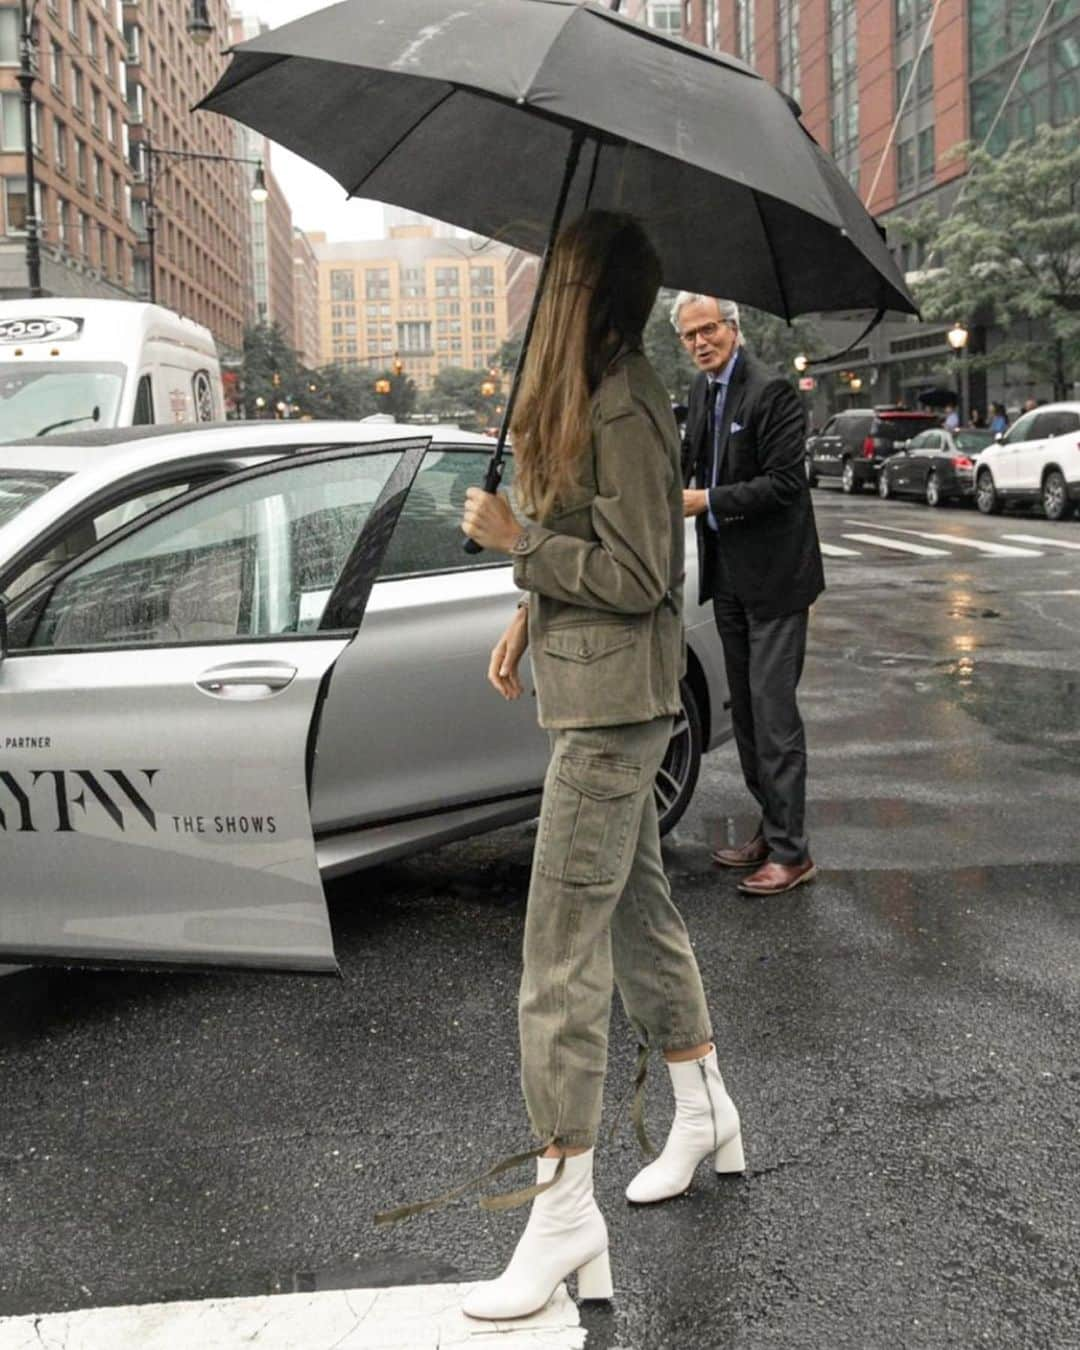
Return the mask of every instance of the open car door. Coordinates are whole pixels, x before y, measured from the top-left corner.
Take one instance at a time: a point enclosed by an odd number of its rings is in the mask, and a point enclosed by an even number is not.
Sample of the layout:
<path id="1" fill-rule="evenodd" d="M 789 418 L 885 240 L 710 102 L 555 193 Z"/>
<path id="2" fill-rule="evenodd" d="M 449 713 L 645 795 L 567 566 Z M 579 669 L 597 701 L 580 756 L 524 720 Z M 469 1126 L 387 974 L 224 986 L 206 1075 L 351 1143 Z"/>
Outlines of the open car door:
<path id="1" fill-rule="evenodd" d="M 315 856 L 308 792 L 312 749 L 321 701 L 335 661 L 357 633 L 379 563 L 429 439 L 420 437 L 308 453 L 258 466 L 169 503 L 124 529 L 18 601 L 8 616 L 8 636 L 0 676 L 0 961 L 33 962 L 212 965 L 315 971 L 336 971 L 331 932 Z"/>

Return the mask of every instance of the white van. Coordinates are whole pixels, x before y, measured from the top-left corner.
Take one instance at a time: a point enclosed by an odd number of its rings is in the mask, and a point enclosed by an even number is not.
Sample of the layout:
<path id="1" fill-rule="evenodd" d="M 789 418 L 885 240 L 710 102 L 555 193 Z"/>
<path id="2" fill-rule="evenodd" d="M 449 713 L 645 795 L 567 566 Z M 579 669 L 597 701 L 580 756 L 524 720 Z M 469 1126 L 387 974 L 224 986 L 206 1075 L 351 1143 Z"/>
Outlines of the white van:
<path id="1" fill-rule="evenodd" d="M 70 430 L 152 424 L 181 424 L 224 420 L 225 413 L 220 366 L 213 337 L 208 329 L 161 306 L 144 302 L 53 298 L 0 301 L 0 442 Z"/>

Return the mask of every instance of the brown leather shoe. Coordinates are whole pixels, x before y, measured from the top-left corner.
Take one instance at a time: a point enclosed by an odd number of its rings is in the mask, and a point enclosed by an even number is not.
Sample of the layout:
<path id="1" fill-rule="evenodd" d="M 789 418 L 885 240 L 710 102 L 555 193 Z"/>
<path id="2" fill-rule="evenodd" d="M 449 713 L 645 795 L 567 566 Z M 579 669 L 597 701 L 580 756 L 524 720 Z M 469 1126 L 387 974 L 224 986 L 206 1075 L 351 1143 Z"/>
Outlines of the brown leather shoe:
<path id="1" fill-rule="evenodd" d="M 732 848 L 715 850 L 712 854 L 712 861 L 718 866 L 732 868 L 757 867 L 767 860 L 769 851 L 764 837 L 759 833 L 743 845 Z"/>
<path id="2" fill-rule="evenodd" d="M 740 882 L 738 888 L 741 892 L 751 895 L 770 896 L 784 893 L 812 880 L 816 875 L 816 866 L 809 857 L 801 863 L 792 864 L 769 862 Z"/>

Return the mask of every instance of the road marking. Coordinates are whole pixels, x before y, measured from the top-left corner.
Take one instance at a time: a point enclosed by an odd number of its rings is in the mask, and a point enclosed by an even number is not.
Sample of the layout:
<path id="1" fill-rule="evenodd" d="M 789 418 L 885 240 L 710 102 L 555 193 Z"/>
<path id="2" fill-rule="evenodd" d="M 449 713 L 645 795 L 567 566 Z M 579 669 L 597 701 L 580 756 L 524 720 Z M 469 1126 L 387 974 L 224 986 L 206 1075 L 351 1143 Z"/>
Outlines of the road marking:
<path id="1" fill-rule="evenodd" d="M 1080 542 L 1071 541 L 1043 536 L 1039 536 L 1023 534 L 1008 534 L 1001 536 L 1006 539 L 1022 543 L 1037 543 L 1048 546 L 1080 551 Z"/>
<path id="2" fill-rule="evenodd" d="M 832 557 L 857 557 L 861 556 L 861 551 L 846 548 L 836 545 L 820 542 L 821 551 L 825 556 Z"/>
<path id="3" fill-rule="evenodd" d="M 878 525 L 874 527 L 917 538 L 943 541 L 963 547 L 968 547 L 991 555 L 1005 557 L 1038 557 L 1045 556 L 1039 551 L 966 538 L 946 532 L 921 531 L 886 525 Z M 851 524 L 863 524 L 863 521 L 847 521 Z"/>
<path id="4" fill-rule="evenodd" d="M 232 1350 L 257 1340 L 261 1350 L 332 1350 L 452 1350 L 492 1346 L 495 1335 L 506 1350 L 583 1350 L 586 1336 L 575 1304 L 562 1284 L 542 1311 L 514 1322 L 480 1322 L 464 1317 L 460 1304 L 469 1284 L 444 1284 L 276 1295 L 95 1309 L 49 1315 L 0 1318 L 0 1350 L 42 1350 L 42 1346 L 76 1346 L 81 1350 L 177 1350 L 193 1346 L 203 1350 Z"/>
<path id="5" fill-rule="evenodd" d="M 947 550 L 907 543 L 898 540 L 870 534 L 857 533 L 843 534 L 844 538 L 859 542 L 878 545 L 885 548 L 928 557 L 946 557 L 950 556 Z"/>

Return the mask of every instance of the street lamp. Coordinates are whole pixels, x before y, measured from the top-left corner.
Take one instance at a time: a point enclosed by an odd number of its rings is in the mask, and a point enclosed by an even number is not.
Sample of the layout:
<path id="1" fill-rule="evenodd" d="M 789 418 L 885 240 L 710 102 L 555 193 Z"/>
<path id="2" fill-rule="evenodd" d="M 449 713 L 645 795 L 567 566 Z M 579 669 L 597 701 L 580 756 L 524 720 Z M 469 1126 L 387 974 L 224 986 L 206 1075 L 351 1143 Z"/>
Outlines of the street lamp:
<path id="1" fill-rule="evenodd" d="M 809 364 L 809 358 L 803 353 L 799 353 L 793 359 L 793 365 L 796 371 L 801 375 L 805 372 Z"/>
<path id="2" fill-rule="evenodd" d="M 251 200 L 256 203 L 264 203 L 268 196 L 262 159 L 213 153 L 193 152 L 154 145 L 148 126 L 140 143 L 140 154 L 147 187 L 146 210 L 146 228 L 149 257 L 149 300 L 156 303 L 156 250 L 155 241 L 156 227 L 155 178 L 164 177 L 169 165 L 156 176 L 154 167 L 155 159 L 159 156 L 170 161 L 187 160 L 239 163 L 256 166 L 250 193 Z M 197 4 L 201 2 L 205 10 L 205 0 L 196 0 Z"/>
<path id="3" fill-rule="evenodd" d="M 21 91 L 25 160 L 26 204 L 25 212 L 26 258 L 29 291 L 32 298 L 39 298 L 42 294 L 39 223 L 37 216 L 37 194 L 33 136 L 33 86 L 35 79 L 36 44 L 33 13 L 36 0 L 20 0 L 19 71 L 17 78 Z"/>
<path id="4" fill-rule="evenodd" d="M 849 388 L 852 393 L 856 394 L 860 392 L 862 387 L 862 379 L 857 375 L 853 375 L 849 383 Z"/>
<path id="5" fill-rule="evenodd" d="M 957 321 L 947 333 L 947 340 L 954 353 L 957 362 L 962 363 L 963 353 L 968 341 L 969 335 L 968 329 L 961 323 Z M 957 378 L 958 394 L 958 402 L 957 415 L 962 426 L 965 415 L 965 410 L 969 401 L 967 386 L 967 369 L 966 364 L 962 364 Z"/>
<path id="6" fill-rule="evenodd" d="M 391 381 L 385 378 L 380 378 L 375 381 L 374 388 L 375 393 L 379 395 L 388 395 L 391 391 Z"/>
<path id="7" fill-rule="evenodd" d="M 193 41 L 199 45 L 205 45 L 209 40 L 213 32 L 213 28 L 209 18 L 207 0 L 192 0 L 186 27 Z"/>

